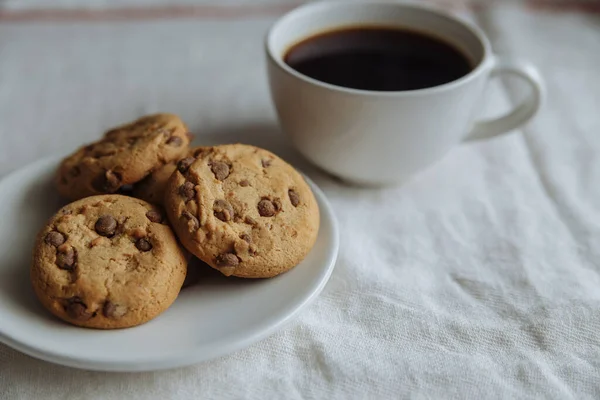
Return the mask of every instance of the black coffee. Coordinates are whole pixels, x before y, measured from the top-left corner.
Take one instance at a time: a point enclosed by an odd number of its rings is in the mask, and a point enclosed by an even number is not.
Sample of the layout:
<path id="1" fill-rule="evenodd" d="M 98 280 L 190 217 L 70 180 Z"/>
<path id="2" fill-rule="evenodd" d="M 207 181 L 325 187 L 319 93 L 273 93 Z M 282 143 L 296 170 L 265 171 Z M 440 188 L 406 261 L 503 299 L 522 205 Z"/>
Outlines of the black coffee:
<path id="1" fill-rule="evenodd" d="M 408 30 L 389 28 L 369 28 L 364 27 L 335 30 L 310 37 L 293 46 L 285 55 L 284 60 L 289 66 L 301 73 L 320 81 L 339 86 L 357 89 L 376 91 L 402 91 L 429 88 L 450 82 L 465 76 L 473 69 L 467 57 L 449 43 L 437 38 Z"/>

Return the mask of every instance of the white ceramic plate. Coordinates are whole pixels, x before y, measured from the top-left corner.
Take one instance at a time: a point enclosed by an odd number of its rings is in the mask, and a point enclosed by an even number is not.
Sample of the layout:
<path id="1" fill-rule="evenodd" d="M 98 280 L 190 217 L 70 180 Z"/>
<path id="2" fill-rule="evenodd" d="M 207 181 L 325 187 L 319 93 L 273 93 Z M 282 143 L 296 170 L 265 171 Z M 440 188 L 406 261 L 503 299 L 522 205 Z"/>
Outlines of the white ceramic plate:
<path id="1" fill-rule="evenodd" d="M 29 282 L 29 272 L 34 238 L 49 217 L 62 205 L 52 186 L 52 177 L 59 161 L 55 158 L 38 161 L 9 175 L 0 182 L 0 207 L 2 218 L 0 225 L 0 341 L 31 356 L 56 363 L 84 369 L 114 371 L 145 371 L 171 368 L 193 364 L 241 349 L 270 335 L 296 315 L 320 293 L 331 275 L 338 252 L 338 230 L 334 215 L 323 193 L 309 180 L 321 210 L 321 225 L 316 245 L 306 259 L 294 269 L 276 278 L 265 280 L 228 279 L 215 272 L 205 272 L 199 282 L 183 290 L 171 308 L 154 320 L 135 328 L 107 331 L 79 328 L 66 324 L 55 318 L 39 305 Z"/>

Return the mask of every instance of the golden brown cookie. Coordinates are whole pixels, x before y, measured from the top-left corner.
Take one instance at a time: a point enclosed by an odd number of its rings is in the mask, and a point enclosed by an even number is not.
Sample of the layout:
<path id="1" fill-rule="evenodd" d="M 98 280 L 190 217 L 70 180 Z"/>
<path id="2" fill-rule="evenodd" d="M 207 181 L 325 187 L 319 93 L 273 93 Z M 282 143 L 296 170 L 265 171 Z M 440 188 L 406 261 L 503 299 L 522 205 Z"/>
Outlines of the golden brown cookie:
<path id="1" fill-rule="evenodd" d="M 164 205 L 164 195 L 168 180 L 176 168 L 176 162 L 170 162 L 152 171 L 146 178 L 134 185 L 133 189 L 131 193 L 134 197 L 140 198 L 153 204 Z M 186 156 L 192 156 L 203 149 L 205 147 L 197 147 L 189 150 Z"/>
<path id="2" fill-rule="evenodd" d="M 174 234 L 159 209 L 141 200 L 119 195 L 99 195 L 80 200 L 63 207 L 40 232 L 35 246 L 31 271 L 31 280 L 35 293 L 45 308 L 58 317 L 72 324 L 86 327 L 106 329 L 131 327 L 149 321 L 168 308 L 176 298 L 185 279 L 187 262 Z"/>
<path id="3" fill-rule="evenodd" d="M 93 195 L 117 192 L 121 187 L 134 184 L 147 176 L 150 172 L 167 163 L 178 160 L 186 154 L 190 140 L 185 124 L 177 116 L 170 114 L 156 114 L 141 118 L 131 123 L 109 130 L 100 141 L 85 146 L 63 160 L 57 173 L 56 183 L 59 193 L 67 199 L 74 200 Z"/>
<path id="4" fill-rule="evenodd" d="M 248 145 L 235 144 L 206 148 L 193 156 L 179 161 L 177 169 L 168 182 L 165 197 L 165 205 L 168 216 L 183 245 L 193 254 L 225 275 L 252 278 L 262 278 L 273 277 L 294 267 L 308 254 L 317 237 L 319 225 L 319 209 L 313 194 L 306 182 L 294 168 L 270 152 Z"/>

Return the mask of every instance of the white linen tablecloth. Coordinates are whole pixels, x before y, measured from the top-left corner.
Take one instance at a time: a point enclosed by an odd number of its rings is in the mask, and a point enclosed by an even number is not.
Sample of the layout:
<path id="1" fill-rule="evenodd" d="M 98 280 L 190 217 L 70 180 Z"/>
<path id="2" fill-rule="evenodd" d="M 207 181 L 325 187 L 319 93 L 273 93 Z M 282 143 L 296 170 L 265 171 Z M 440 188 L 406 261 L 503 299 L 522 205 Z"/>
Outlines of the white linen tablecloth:
<path id="1" fill-rule="evenodd" d="M 201 9 L 185 19 L 166 8 L 150 17 L 53 10 L 35 11 L 50 4 L 40 0 L 32 2 L 0 2 L 0 176 L 46 155 L 69 152 L 111 126 L 153 111 L 178 112 L 198 135 L 196 143 L 244 141 L 269 148 L 307 172 L 323 188 L 334 207 L 341 226 L 341 251 L 335 271 L 323 294 L 288 328 L 245 350 L 196 366 L 152 373 L 105 373 L 81 371 L 38 361 L 0 344 L 0 399 L 393 399 L 402 398 L 569 399 L 600 398 L 600 79 L 600 6 L 595 1 L 559 2 L 547 9 L 542 0 L 509 6 L 481 3 L 469 10 L 459 7 L 484 28 L 498 52 L 534 60 L 547 80 L 549 100 L 536 120 L 524 129 L 496 139 L 459 146 L 438 163 L 402 187 L 374 190 L 347 187 L 314 170 L 293 151 L 278 127 L 268 93 L 262 49 L 263 34 L 282 10 L 269 8 L 276 1 L 232 1 Z M 489 114 L 501 113 L 515 95 L 510 82 L 494 82 L 487 106 Z M 66 8 L 80 2 L 61 1 Z"/>

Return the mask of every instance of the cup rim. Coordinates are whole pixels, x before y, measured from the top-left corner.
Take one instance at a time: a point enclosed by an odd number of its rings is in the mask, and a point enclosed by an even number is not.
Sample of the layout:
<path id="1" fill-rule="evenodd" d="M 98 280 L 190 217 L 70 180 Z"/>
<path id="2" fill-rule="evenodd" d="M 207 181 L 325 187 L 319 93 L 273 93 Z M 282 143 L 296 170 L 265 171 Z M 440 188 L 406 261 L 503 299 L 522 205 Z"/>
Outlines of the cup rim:
<path id="1" fill-rule="evenodd" d="M 305 82 L 321 88 L 347 94 L 367 96 L 390 97 L 401 97 L 430 94 L 447 91 L 472 80 L 484 70 L 492 58 L 491 46 L 484 32 L 476 25 L 451 13 L 432 5 L 384 1 L 379 1 L 364 3 L 335 0 L 333 1 L 322 1 L 304 4 L 288 12 L 275 21 L 266 33 L 264 41 L 265 50 L 271 62 L 287 73 Z M 381 91 L 357 89 L 335 85 L 314 79 L 295 70 L 285 63 L 282 56 L 274 54 L 271 43 L 274 32 L 290 19 L 308 10 L 321 8 L 325 10 L 331 7 L 343 7 L 357 5 L 369 7 L 389 6 L 419 10 L 431 13 L 460 25 L 471 33 L 480 43 L 483 49 L 483 55 L 477 66 L 464 76 L 453 81 L 427 88 L 397 91 Z M 337 26 L 331 26 L 333 30 Z"/>

